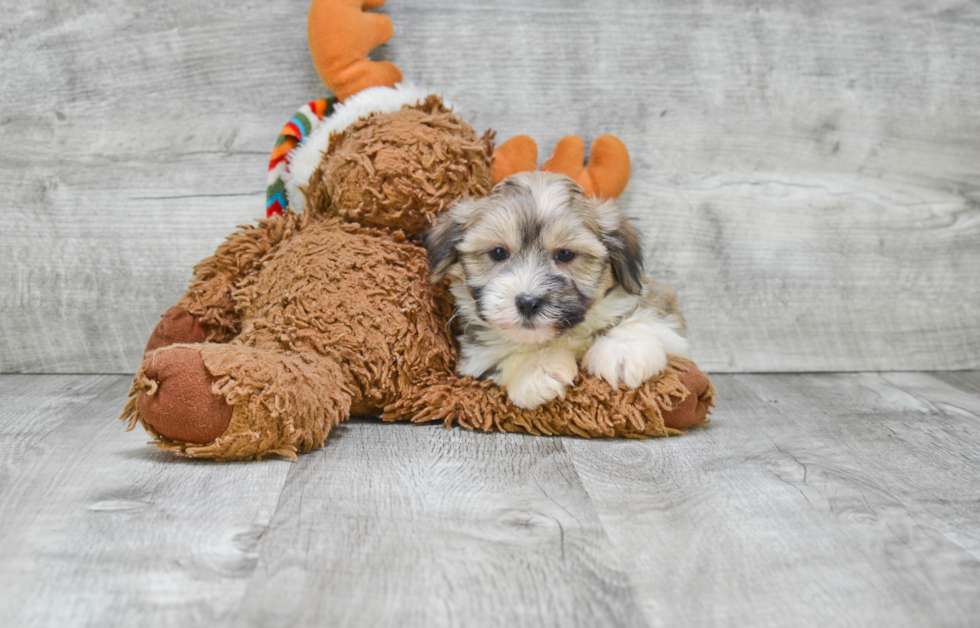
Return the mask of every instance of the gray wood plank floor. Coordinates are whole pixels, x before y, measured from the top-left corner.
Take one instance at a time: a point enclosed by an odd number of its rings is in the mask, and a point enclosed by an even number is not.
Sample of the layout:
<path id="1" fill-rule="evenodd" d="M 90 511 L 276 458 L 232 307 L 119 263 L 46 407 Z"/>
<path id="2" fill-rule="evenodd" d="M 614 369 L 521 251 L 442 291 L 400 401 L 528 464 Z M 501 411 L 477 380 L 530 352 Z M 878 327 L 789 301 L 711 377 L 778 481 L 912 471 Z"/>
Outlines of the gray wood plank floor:
<path id="1" fill-rule="evenodd" d="M 317 626 L 865 626 L 976 626 L 980 613 L 980 372 L 714 376 L 723 403 L 709 426 L 683 437 L 649 441 L 600 441 L 473 433 L 434 426 L 390 425 L 358 420 L 341 426 L 322 449 L 299 459 L 227 464 L 180 460 L 145 445 L 143 433 L 125 433 L 115 419 L 128 386 L 128 376 L 0 375 L 0 626 Z"/>

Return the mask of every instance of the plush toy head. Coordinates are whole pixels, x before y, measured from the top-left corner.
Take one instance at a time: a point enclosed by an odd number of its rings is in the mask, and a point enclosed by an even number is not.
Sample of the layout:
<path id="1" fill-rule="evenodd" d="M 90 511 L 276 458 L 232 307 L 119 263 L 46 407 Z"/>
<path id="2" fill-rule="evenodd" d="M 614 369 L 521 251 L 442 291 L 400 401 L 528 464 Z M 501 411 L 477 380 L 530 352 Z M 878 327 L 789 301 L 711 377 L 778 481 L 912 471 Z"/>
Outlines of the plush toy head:
<path id="1" fill-rule="evenodd" d="M 491 164 L 493 151 L 490 131 L 479 138 L 471 127 L 444 105 L 439 97 L 430 95 L 422 102 L 388 113 L 377 113 L 360 119 L 330 137 L 329 145 L 306 189 L 307 209 L 370 227 L 400 229 L 410 236 L 417 235 L 429 227 L 434 217 L 465 196 L 484 196 L 492 186 Z"/>

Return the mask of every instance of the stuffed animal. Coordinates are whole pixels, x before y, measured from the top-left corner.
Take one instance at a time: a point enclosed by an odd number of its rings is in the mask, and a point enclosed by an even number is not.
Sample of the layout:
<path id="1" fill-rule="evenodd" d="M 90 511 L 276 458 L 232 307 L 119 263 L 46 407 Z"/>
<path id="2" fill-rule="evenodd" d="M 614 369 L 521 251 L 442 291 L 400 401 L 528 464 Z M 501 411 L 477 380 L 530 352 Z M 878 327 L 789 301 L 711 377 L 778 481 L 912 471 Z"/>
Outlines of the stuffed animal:
<path id="1" fill-rule="evenodd" d="M 636 389 L 617 389 L 582 372 L 563 397 L 531 410 L 518 409 L 494 384 L 455 376 L 456 352 L 451 324 L 453 307 L 445 286 L 429 284 L 427 258 L 417 239 L 435 217 L 464 196 L 480 196 L 508 174 L 536 168 L 537 148 L 532 139 L 519 135 L 493 151 L 492 131 L 478 135 L 438 96 L 398 84 L 402 75 L 393 64 L 368 61 L 366 53 L 392 36 L 391 22 L 384 16 L 365 12 L 385 0 L 314 0 L 309 15 L 310 46 L 316 66 L 337 100 L 311 102 L 287 126 L 273 154 L 267 220 L 239 229 L 195 268 L 190 288 L 163 316 L 149 340 L 122 416 L 130 429 L 141 423 L 159 447 L 181 455 L 219 459 L 250 459 L 275 454 L 291 457 L 322 445 L 332 427 L 351 416 L 376 416 L 388 421 L 440 421 L 473 429 L 545 434 L 640 437 L 664 436 L 704 422 L 715 395 L 709 381 L 692 362 L 671 356 L 665 373 Z M 588 166 L 583 165 L 583 143 L 577 136 L 562 140 L 546 168 L 569 175 L 594 195 L 618 196 L 629 177 L 629 157 L 620 140 L 605 135 L 594 142 Z"/>

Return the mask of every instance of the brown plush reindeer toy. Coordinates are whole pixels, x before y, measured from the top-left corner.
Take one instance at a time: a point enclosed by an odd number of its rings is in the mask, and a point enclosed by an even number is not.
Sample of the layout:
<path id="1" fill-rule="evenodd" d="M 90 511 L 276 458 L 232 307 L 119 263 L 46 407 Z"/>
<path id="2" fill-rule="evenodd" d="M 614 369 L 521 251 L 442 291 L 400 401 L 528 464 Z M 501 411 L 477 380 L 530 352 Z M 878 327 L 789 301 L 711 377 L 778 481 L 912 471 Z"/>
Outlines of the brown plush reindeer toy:
<path id="1" fill-rule="evenodd" d="M 351 416 L 375 416 L 387 421 L 441 421 L 474 429 L 558 435 L 647 437 L 667 435 L 703 422 L 714 397 L 710 382 L 691 362 L 671 356 L 666 372 L 636 389 L 617 389 L 582 372 L 563 397 L 529 411 L 514 407 L 494 384 L 455 376 L 456 350 L 450 323 L 454 307 L 444 286 L 429 284 L 426 254 L 416 240 L 436 216 L 463 197 L 486 195 L 494 183 L 511 173 L 535 168 L 537 148 L 529 137 L 517 137 L 493 152 L 491 132 L 479 136 L 437 96 L 398 84 L 402 73 L 392 64 L 367 61 L 366 53 L 392 36 L 392 25 L 385 16 L 363 12 L 384 4 L 384 0 L 314 0 L 309 17 L 310 46 L 318 70 L 339 101 L 331 113 L 290 152 L 285 186 L 288 210 L 235 232 L 197 267 L 188 292 L 163 317 L 150 338 L 122 418 L 143 425 L 159 447 L 185 456 L 243 460 L 274 454 L 290 456 L 322 446 L 331 428 Z M 565 138 L 546 167 L 574 178 L 592 195 L 618 196 L 629 177 L 629 159 L 621 142 L 607 135 L 594 143 L 588 167 L 583 167 L 581 139 Z"/>

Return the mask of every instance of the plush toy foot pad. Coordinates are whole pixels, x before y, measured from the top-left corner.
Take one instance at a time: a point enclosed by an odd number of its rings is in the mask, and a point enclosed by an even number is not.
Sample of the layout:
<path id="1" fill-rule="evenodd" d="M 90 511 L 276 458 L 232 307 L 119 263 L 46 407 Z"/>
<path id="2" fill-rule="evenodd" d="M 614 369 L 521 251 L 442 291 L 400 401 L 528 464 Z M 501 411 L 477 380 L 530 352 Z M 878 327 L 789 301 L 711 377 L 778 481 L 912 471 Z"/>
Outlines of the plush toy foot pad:
<path id="1" fill-rule="evenodd" d="M 198 318 L 189 313 L 185 308 L 178 306 L 173 306 L 166 311 L 160 321 L 155 327 L 145 348 L 144 355 L 154 350 L 175 344 L 188 344 L 205 342 L 209 331 L 204 323 Z"/>
<path id="2" fill-rule="evenodd" d="M 176 347 L 156 352 L 148 358 L 143 374 L 150 382 L 150 387 L 139 392 L 138 401 L 139 413 L 144 422 L 162 436 L 172 440 L 205 445 L 213 441 L 225 432 L 232 418 L 233 406 L 228 405 L 223 397 L 212 392 L 213 385 L 216 380 L 207 370 L 199 352 L 191 348 Z"/>
<path id="3" fill-rule="evenodd" d="M 681 382 L 691 393 L 681 401 L 675 404 L 671 409 L 662 411 L 664 425 L 669 428 L 680 429 L 686 429 L 704 422 L 710 410 L 713 392 L 710 396 L 706 394 L 711 387 L 710 381 L 706 375 L 697 368 L 692 368 L 677 375 Z"/>

